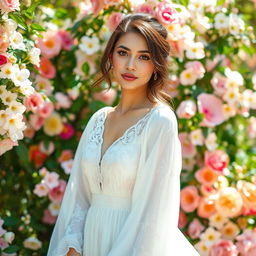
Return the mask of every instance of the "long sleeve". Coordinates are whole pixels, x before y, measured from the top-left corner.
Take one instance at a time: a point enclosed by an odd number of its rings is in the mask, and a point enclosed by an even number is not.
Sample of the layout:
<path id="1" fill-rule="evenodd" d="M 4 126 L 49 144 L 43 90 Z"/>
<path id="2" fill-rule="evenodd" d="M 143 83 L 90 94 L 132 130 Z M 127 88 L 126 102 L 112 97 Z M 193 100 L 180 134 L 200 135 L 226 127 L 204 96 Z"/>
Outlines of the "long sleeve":
<path id="1" fill-rule="evenodd" d="M 136 180 L 132 196 L 132 203 L 131 210 L 123 226 L 108 255 L 109 256 L 172 256 L 174 251 L 179 255 L 185 256 L 186 255 L 195 256 L 199 255 L 178 228 L 178 224 L 180 200 L 180 189 L 181 155 L 181 146 L 178 138 L 177 121 L 175 114 L 170 110 L 154 117 L 145 128 L 145 133 L 142 139 L 142 148 Z"/>
<path id="2" fill-rule="evenodd" d="M 87 143 L 88 137 L 88 133 L 92 130 L 93 121 L 97 112 L 90 118 L 90 119 L 86 127 L 83 132 L 81 137 L 76 151 L 72 168 L 70 176 L 68 182 L 61 205 L 60 211 L 52 234 L 49 247 L 47 256 L 65 256 L 69 249 L 69 248 L 73 248 L 82 255 L 83 241 L 83 230 L 87 212 L 90 206 L 91 195 L 88 182 L 85 175 L 82 172 L 82 166 L 81 168 L 82 161 L 82 157 L 85 143 Z"/>

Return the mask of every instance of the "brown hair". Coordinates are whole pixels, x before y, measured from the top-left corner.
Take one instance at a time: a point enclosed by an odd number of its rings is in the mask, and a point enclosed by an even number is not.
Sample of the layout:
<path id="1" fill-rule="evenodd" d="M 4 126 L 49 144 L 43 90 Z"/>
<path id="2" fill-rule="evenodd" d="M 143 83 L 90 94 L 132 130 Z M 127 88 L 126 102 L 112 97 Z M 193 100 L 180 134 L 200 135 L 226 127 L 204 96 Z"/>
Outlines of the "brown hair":
<path id="1" fill-rule="evenodd" d="M 155 18 L 149 14 L 143 13 L 137 13 L 133 14 L 129 14 L 124 17 L 115 30 L 112 34 L 105 48 L 102 58 L 101 57 L 100 70 L 101 76 L 96 80 L 92 86 L 99 85 L 104 79 L 108 84 L 110 89 L 112 85 L 110 74 L 111 65 L 110 58 L 109 58 L 113 52 L 115 45 L 119 38 L 127 32 L 136 32 L 141 34 L 146 40 L 151 56 L 154 65 L 157 73 L 157 78 L 158 79 L 154 80 L 154 73 L 150 78 L 147 89 L 147 96 L 150 101 L 154 103 L 154 97 L 160 101 L 165 104 L 169 105 L 171 98 L 168 94 L 164 92 L 163 88 L 165 88 L 168 82 L 168 63 L 167 58 L 170 52 L 170 46 L 167 40 L 166 41 L 168 33 L 164 26 L 159 23 L 156 18 Z"/>

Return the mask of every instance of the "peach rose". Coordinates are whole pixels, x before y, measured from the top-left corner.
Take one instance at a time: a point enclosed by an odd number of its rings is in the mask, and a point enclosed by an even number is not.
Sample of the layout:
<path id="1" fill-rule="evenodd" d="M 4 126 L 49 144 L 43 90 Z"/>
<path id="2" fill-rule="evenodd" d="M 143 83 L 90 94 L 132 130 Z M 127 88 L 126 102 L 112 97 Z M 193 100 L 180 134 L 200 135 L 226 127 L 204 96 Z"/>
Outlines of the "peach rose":
<path id="1" fill-rule="evenodd" d="M 182 189 L 181 192 L 180 200 L 181 202 L 181 208 L 186 212 L 193 212 L 198 206 L 200 197 L 199 197 L 197 189 L 195 186 L 190 185 Z"/>
<path id="2" fill-rule="evenodd" d="M 17 141 L 15 142 L 10 139 L 4 139 L 0 141 L 0 156 L 4 154 L 6 152 L 12 149 L 14 145 L 15 146 L 18 146 L 18 142 Z"/>
<path id="3" fill-rule="evenodd" d="M 41 53 L 44 57 L 49 59 L 59 54 L 62 46 L 62 41 L 60 36 L 58 33 L 50 31 L 48 31 L 43 33 L 43 38 L 38 38 L 37 45 L 36 45 L 41 51 Z"/>
<path id="4" fill-rule="evenodd" d="M 195 176 L 198 181 L 204 185 L 209 186 L 213 185 L 217 180 L 218 176 L 216 172 L 211 168 L 207 166 L 206 166 L 201 169 L 200 169 L 196 172 Z"/>
<path id="5" fill-rule="evenodd" d="M 186 226 L 187 222 L 187 218 L 186 214 L 182 211 L 180 209 L 179 214 L 178 228 L 181 229 Z"/>
<path id="6" fill-rule="evenodd" d="M 27 97 L 25 97 L 24 102 L 25 107 L 26 105 L 27 110 L 29 110 L 33 112 L 34 113 L 36 113 L 40 108 L 41 107 L 42 107 L 44 103 L 44 99 L 43 99 L 42 95 L 36 92 Z"/>
<path id="7" fill-rule="evenodd" d="M 209 197 L 201 197 L 199 201 L 199 205 L 197 209 L 197 213 L 199 217 L 206 218 L 208 218 L 213 215 L 216 211 L 214 200 Z"/>
<path id="8" fill-rule="evenodd" d="M 54 110 L 54 105 L 53 103 L 49 101 L 50 102 L 44 102 L 44 104 L 39 108 L 37 112 L 40 117 L 45 118 L 49 117 L 52 114 Z"/>
<path id="9" fill-rule="evenodd" d="M 59 180 L 59 185 L 50 190 L 49 194 L 48 194 L 50 199 L 54 202 L 61 202 L 64 195 L 65 190 L 66 186 L 66 182 L 63 180 Z"/>
<path id="10" fill-rule="evenodd" d="M 41 57 L 40 62 L 40 67 L 37 69 L 40 71 L 41 75 L 49 79 L 50 79 L 54 78 L 56 74 L 56 70 L 54 66 L 49 59 L 45 58 L 46 57 Z"/>
<path id="11" fill-rule="evenodd" d="M 245 180 L 239 180 L 237 183 L 237 189 L 241 195 L 243 199 L 244 204 L 246 208 L 252 208 L 256 206 L 256 185 L 252 183 L 244 181 Z"/>
<path id="12" fill-rule="evenodd" d="M 104 0 L 91 0 L 92 8 L 92 10 L 95 16 L 97 16 L 104 7 L 105 5 Z"/>
<path id="13" fill-rule="evenodd" d="M 222 189 L 221 187 L 217 193 L 217 197 L 215 203 L 216 208 L 218 212 L 222 213 L 224 216 L 229 217 L 234 217 L 240 214 L 243 206 L 243 201 L 242 197 L 238 191 L 234 188 L 232 187 L 223 187 Z"/>

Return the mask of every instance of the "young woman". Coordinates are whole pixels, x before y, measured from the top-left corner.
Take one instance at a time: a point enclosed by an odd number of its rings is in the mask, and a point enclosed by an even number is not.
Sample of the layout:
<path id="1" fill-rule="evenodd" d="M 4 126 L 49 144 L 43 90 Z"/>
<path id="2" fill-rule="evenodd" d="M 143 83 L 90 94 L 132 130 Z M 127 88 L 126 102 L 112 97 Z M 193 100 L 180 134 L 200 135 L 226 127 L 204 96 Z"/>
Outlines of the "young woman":
<path id="1" fill-rule="evenodd" d="M 111 86 L 111 76 L 116 80 L 121 87 L 121 99 L 116 107 L 104 107 L 94 113 L 90 119 L 81 137 L 76 153 L 72 170 L 62 203 L 59 215 L 52 235 L 48 252 L 48 256 L 63 256 L 67 255 L 100 256 L 192 256 L 199 255 L 178 228 L 180 193 L 181 151 L 176 118 L 163 91 L 168 79 L 167 59 L 170 49 L 166 40 L 167 32 L 164 27 L 148 14 L 132 14 L 126 16 L 113 33 L 109 40 L 102 58 L 101 67 L 102 77 L 96 83 L 101 82 L 104 78 Z"/>

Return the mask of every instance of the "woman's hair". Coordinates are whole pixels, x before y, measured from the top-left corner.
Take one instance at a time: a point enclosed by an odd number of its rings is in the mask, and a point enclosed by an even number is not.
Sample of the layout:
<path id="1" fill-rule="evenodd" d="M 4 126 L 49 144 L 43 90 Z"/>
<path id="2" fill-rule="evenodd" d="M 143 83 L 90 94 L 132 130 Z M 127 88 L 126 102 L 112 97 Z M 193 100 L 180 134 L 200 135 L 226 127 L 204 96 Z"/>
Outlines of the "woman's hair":
<path id="1" fill-rule="evenodd" d="M 167 58 L 169 54 L 170 50 L 170 46 L 167 40 L 167 31 L 164 26 L 159 23 L 156 18 L 155 18 L 149 14 L 143 13 L 127 14 L 121 21 L 109 39 L 102 56 L 100 66 L 100 70 L 101 76 L 96 80 L 92 86 L 100 84 L 104 79 L 108 84 L 110 90 L 112 83 L 110 73 L 111 66 L 110 57 L 114 50 L 117 41 L 127 32 L 133 32 L 140 33 L 146 40 L 155 69 L 157 73 L 157 78 L 158 79 L 154 80 L 154 73 L 150 78 L 147 89 L 147 96 L 150 101 L 155 103 L 155 99 L 157 99 L 165 104 L 169 105 L 171 98 L 168 94 L 164 92 L 163 88 L 167 86 L 168 80 L 168 63 Z"/>

